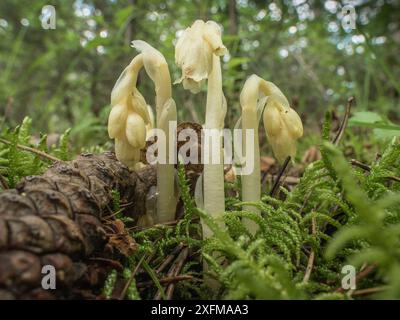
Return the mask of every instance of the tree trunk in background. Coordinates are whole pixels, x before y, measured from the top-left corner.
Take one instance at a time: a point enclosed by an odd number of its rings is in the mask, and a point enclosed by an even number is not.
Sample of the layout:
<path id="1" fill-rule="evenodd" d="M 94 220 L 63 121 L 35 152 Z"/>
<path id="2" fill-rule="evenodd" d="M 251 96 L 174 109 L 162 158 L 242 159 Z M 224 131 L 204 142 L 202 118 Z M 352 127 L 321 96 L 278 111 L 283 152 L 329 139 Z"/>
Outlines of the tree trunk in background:
<path id="1" fill-rule="evenodd" d="M 228 6 L 229 26 L 229 34 L 232 35 L 238 35 L 238 28 L 239 24 L 238 15 L 236 4 L 236 0 L 229 0 Z"/>
<path id="2" fill-rule="evenodd" d="M 154 167 L 149 166 L 137 172 L 131 172 L 119 162 L 111 152 L 100 155 L 83 155 L 71 162 L 57 162 L 42 175 L 26 177 L 15 189 L 5 191 L 0 194 L 0 299 L 96 298 L 93 288 L 100 289 L 110 267 L 110 259 L 120 260 L 136 251 L 136 245 L 125 229 L 122 222 L 116 219 L 112 211 L 114 201 L 113 190 L 119 193 L 120 203 L 125 204 L 123 213 L 136 218 L 145 213 L 145 203 L 148 190 L 156 184 L 156 172 Z M 44 290 L 42 286 L 42 268 L 45 264 L 54 266 L 56 273 L 56 290 Z"/>
<path id="3" fill-rule="evenodd" d="M 238 36 L 239 32 L 239 17 L 236 0 L 229 0 L 227 10 L 228 8 L 229 26 L 228 31 L 230 36 Z M 237 77 L 234 82 L 234 88 L 233 92 L 228 100 L 235 101 L 239 101 L 239 96 L 241 89 L 242 83 L 245 81 L 239 77 Z M 231 52 L 232 56 L 241 56 L 241 39 L 237 38 L 232 46 L 237 48 L 236 52 Z M 237 115 L 233 114 L 234 113 L 228 111 L 227 116 L 226 123 L 235 123 L 236 121 Z M 242 66 L 237 64 L 234 68 L 238 75 L 242 72 Z"/>
<path id="4" fill-rule="evenodd" d="M 136 25 L 134 20 L 132 19 L 131 19 L 128 24 L 126 29 L 125 36 L 125 45 L 130 46 L 132 39 L 133 41 L 136 37 L 135 33 Z M 135 11 L 135 7 L 136 1 L 134 0 L 129 0 L 128 2 L 130 6 L 132 6 L 134 9 Z"/>
<path id="5" fill-rule="evenodd" d="M 209 15 L 211 4 L 209 0 L 203 1 L 205 0 L 201 0 L 196 2 L 198 7 L 199 13 L 199 19 L 206 21 L 210 20 L 210 13 Z"/>
<path id="6" fill-rule="evenodd" d="M 100 96 L 99 98 L 98 85 L 99 65 L 99 61 L 100 57 L 96 55 L 93 59 L 91 81 L 90 93 L 91 95 L 91 109 L 96 117 L 98 117 L 103 106 L 102 106 L 100 101 L 98 100 L 102 100 Z"/>

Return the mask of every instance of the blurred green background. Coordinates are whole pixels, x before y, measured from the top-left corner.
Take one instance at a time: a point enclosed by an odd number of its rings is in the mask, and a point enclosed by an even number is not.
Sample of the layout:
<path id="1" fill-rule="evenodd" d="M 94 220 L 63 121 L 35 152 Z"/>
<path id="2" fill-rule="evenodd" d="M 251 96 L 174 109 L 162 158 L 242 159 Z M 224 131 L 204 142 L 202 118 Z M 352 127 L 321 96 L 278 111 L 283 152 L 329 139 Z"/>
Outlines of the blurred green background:
<path id="1" fill-rule="evenodd" d="M 136 54 L 130 43 L 134 39 L 145 40 L 162 52 L 168 61 L 173 80 L 178 78 L 180 72 L 174 62 L 174 44 L 182 31 L 196 19 L 215 20 L 224 27 L 223 40 L 230 53 L 223 58 L 224 91 L 228 101 L 227 127 L 233 127 L 240 114 L 239 99 L 240 90 L 246 78 L 253 73 L 278 84 L 305 121 L 307 130 L 316 130 L 326 109 L 332 107 L 341 112 L 349 96 L 355 96 L 358 110 L 372 110 L 397 123 L 400 117 L 399 106 L 400 78 L 399 62 L 400 28 L 400 1 L 304 1 L 300 0 L 280 1 L 223 0 L 217 1 L 184 0 L 172 1 L 135 0 L 79 0 L 75 1 L 23 0 L 1 0 L 0 5 L 0 126 L 15 126 L 26 116 L 32 117 L 33 130 L 58 134 L 70 127 L 73 140 L 79 146 L 98 145 L 108 141 L 106 130 L 110 92 L 119 74 Z M 174 85 L 173 92 L 179 114 L 179 121 L 203 121 L 206 89 L 196 95 L 184 90 L 181 85 Z M 353 5 L 357 14 L 356 29 L 345 31 L 342 26 L 342 7 L 346 4 Z M 53 5 L 56 10 L 56 30 L 42 29 L 41 13 L 43 5 Z M 140 78 L 140 88 L 148 103 L 154 105 L 154 92 L 150 80 L 143 74 Z"/>

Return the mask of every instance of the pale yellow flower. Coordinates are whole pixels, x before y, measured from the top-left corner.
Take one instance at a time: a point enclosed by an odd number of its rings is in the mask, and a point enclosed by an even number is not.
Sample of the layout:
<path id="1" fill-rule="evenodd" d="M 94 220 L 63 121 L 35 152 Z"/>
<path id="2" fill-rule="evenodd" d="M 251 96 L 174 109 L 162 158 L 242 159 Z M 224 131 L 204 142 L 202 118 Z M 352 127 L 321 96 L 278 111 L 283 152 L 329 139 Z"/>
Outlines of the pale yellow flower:
<path id="1" fill-rule="evenodd" d="M 296 154 L 296 140 L 300 138 L 303 134 L 303 126 L 300 118 L 296 111 L 289 107 L 284 107 L 277 102 L 268 103 L 263 115 L 264 125 L 267 137 L 272 147 L 275 156 L 281 164 L 289 155 L 293 161 Z"/>
<path id="2" fill-rule="evenodd" d="M 112 109 L 109 115 L 108 124 L 108 129 L 109 137 L 115 140 L 115 150 L 117 159 L 133 170 L 140 159 L 140 149 L 145 146 L 147 130 L 152 126 L 151 121 L 151 117 L 148 106 L 145 100 L 135 86 L 137 74 L 134 69 L 135 64 L 130 64 L 123 72 L 117 81 L 113 89 L 111 96 Z"/>
<path id="3" fill-rule="evenodd" d="M 182 77 L 176 82 L 178 83 L 182 82 L 185 89 L 187 89 L 194 93 L 199 92 L 202 84 L 212 70 L 212 60 L 213 54 L 220 56 L 224 55 L 227 51 L 226 47 L 223 45 L 221 37 L 221 30 L 217 23 L 211 21 L 205 22 L 201 20 L 196 20 L 191 27 L 186 29 L 181 37 L 179 38 L 175 47 L 175 59 L 177 64 L 182 70 Z"/>

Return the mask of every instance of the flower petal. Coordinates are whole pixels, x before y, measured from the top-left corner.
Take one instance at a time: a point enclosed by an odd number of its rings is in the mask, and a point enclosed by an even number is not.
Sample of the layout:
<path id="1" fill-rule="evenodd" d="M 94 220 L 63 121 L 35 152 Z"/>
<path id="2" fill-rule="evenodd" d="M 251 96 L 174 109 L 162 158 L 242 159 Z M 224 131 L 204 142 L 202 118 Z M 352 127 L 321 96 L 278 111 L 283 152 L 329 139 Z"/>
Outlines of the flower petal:
<path id="1" fill-rule="evenodd" d="M 113 106 L 110 112 L 108 120 L 108 132 L 109 136 L 111 139 L 116 138 L 121 138 L 124 133 L 124 131 L 127 115 L 127 106 L 122 104 L 118 104 Z"/>
<path id="2" fill-rule="evenodd" d="M 131 146 L 125 138 L 123 139 L 115 139 L 115 151 L 117 159 L 125 165 L 131 168 L 132 167 L 140 160 L 140 149 L 136 149 L 131 147 Z"/>
<path id="3" fill-rule="evenodd" d="M 182 70 L 182 78 L 174 83 L 184 82 L 183 83 L 184 88 L 196 93 L 200 91 L 201 82 L 208 78 L 212 68 L 212 64 L 213 54 L 220 55 L 225 53 L 226 49 L 221 40 L 221 31 L 218 25 L 214 22 L 210 21 L 206 23 L 201 20 L 196 20 L 192 25 L 184 31 L 183 35 L 179 38 L 175 47 L 175 59 L 177 64 Z"/>
<path id="4" fill-rule="evenodd" d="M 223 45 L 221 37 L 221 30 L 218 24 L 213 21 L 209 21 L 205 24 L 204 33 L 204 37 L 205 39 L 211 47 L 214 54 L 218 55 L 216 56 L 221 56 L 227 53 L 227 48 Z"/>
<path id="5" fill-rule="evenodd" d="M 131 111 L 132 111 L 140 115 L 146 124 L 150 122 L 150 117 L 148 111 L 147 104 L 144 98 L 140 92 L 135 88 L 133 88 L 133 92 L 131 102 Z"/>
<path id="6" fill-rule="evenodd" d="M 183 85 L 184 89 L 189 90 L 193 93 L 195 94 L 199 92 L 200 92 L 202 83 L 204 82 L 203 80 L 198 82 L 195 81 L 189 78 L 184 78 L 183 81 Z"/>
<path id="7" fill-rule="evenodd" d="M 296 154 L 296 140 L 291 137 L 290 134 L 286 128 L 284 128 L 280 133 L 280 134 L 274 137 L 271 137 L 267 135 L 269 141 L 272 147 L 274 154 L 277 159 L 279 163 L 283 163 L 288 156 L 290 156 L 292 160 L 293 160 Z"/>
<path id="8" fill-rule="evenodd" d="M 157 50 L 145 41 L 139 40 L 133 40 L 132 43 L 132 47 L 144 54 L 143 57 L 143 61 L 146 72 L 154 83 L 158 75 L 159 69 L 162 67 L 167 67 L 167 63 L 163 55 Z"/>
<path id="9" fill-rule="evenodd" d="M 283 116 L 283 119 L 287 127 L 293 138 L 297 139 L 301 137 L 303 134 L 303 127 L 301 119 L 297 113 L 294 109 L 290 108 L 289 110 L 286 110 Z"/>
<path id="10" fill-rule="evenodd" d="M 266 132 L 267 135 L 272 138 L 278 136 L 283 129 L 284 128 L 284 124 L 282 120 L 280 111 L 270 102 L 272 101 L 267 101 L 267 105 L 264 111 L 263 118 L 264 125 Z"/>
<path id="11" fill-rule="evenodd" d="M 146 127 L 142 117 L 135 113 L 131 113 L 128 117 L 126 123 L 126 136 L 127 140 L 132 148 L 136 148 L 140 149 L 144 147 L 145 146 L 146 138 Z"/>

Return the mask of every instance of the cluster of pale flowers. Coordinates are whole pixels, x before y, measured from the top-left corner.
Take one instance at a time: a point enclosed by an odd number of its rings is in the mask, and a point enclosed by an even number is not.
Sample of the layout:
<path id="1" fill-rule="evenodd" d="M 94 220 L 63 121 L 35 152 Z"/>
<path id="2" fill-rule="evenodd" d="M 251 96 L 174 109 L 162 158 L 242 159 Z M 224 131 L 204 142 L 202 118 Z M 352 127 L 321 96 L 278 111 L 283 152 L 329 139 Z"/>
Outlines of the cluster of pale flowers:
<path id="1" fill-rule="evenodd" d="M 111 95 L 112 109 L 110 113 L 108 126 L 110 138 L 115 138 L 115 151 L 118 159 L 132 169 L 137 169 L 141 151 L 150 135 L 150 129 L 154 127 L 154 118 L 152 110 L 136 87 L 138 73 L 143 66 L 155 85 L 156 99 L 156 128 L 170 134 L 168 122 L 176 120 L 176 107 L 171 95 L 171 82 L 167 64 L 161 53 L 143 41 L 134 41 L 132 45 L 141 51 L 125 69 L 117 81 Z M 271 82 L 265 80 L 256 75 L 252 75 L 246 80 L 240 95 L 242 114 L 240 121 L 242 130 L 254 130 L 253 141 L 243 141 L 243 144 L 252 143 L 252 148 L 246 148 L 247 156 L 254 161 L 254 169 L 251 174 L 243 176 L 242 188 L 242 201 L 247 201 L 260 201 L 260 162 L 258 128 L 262 116 L 267 137 L 276 158 L 281 164 L 288 157 L 294 159 L 296 152 L 296 140 L 303 135 L 302 121 L 296 112 L 291 108 L 287 99 L 278 87 Z M 186 29 L 176 43 L 175 52 L 175 62 L 182 71 L 182 77 L 175 83 L 182 83 L 184 88 L 196 93 L 201 91 L 203 83 L 207 80 L 207 99 L 203 129 L 223 131 L 227 104 L 222 88 L 222 77 L 220 57 L 228 52 L 222 41 L 221 27 L 213 21 L 196 20 L 191 27 Z M 224 198 L 224 185 L 223 162 L 219 164 L 205 162 L 202 180 L 203 200 L 202 206 L 207 213 L 213 216 L 219 216 L 225 211 Z M 156 222 L 164 222 L 174 220 L 176 202 L 172 193 L 174 177 L 173 164 L 158 164 L 158 192 L 157 213 L 159 217 Z M 223 154 L 223 143 L 218 139 L 206 152 Z M 166 142 L 165 153 L 170 154 L 171 149 L 176 145 Z M 247 223 L 249 228 L 255 231 L 254 225 Z M 248 209 L 257 212 L 253 207 Z"/>

